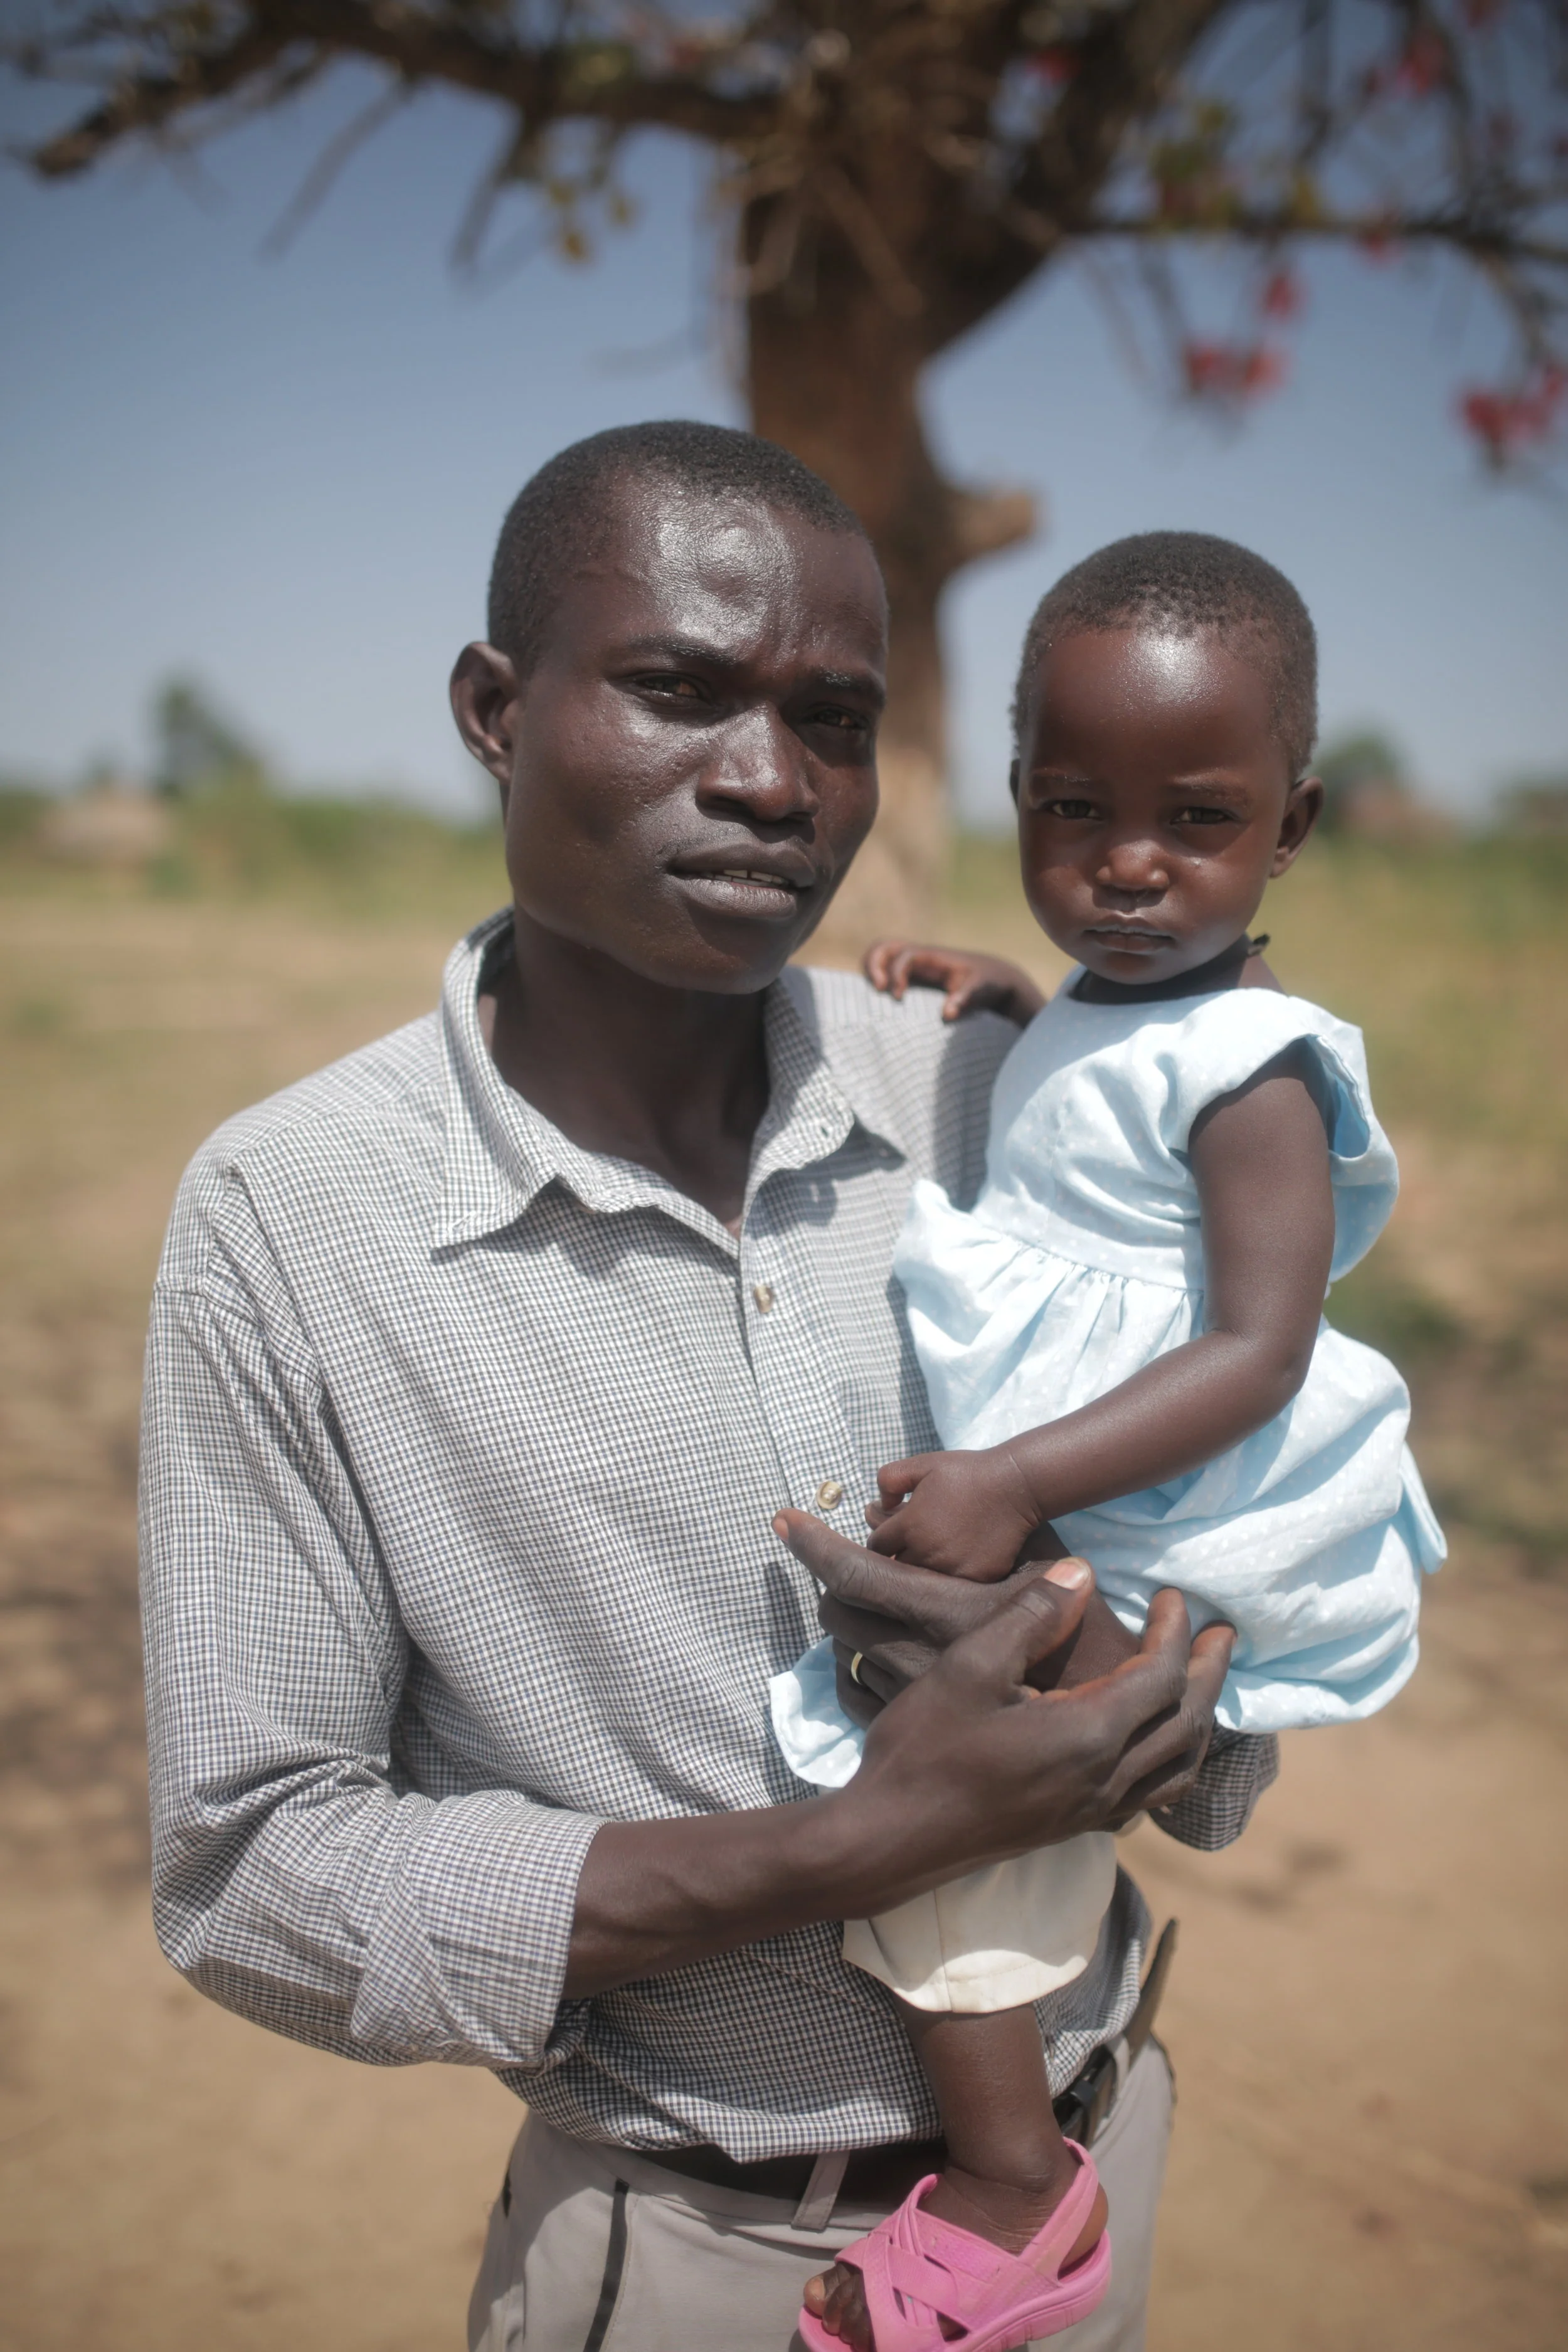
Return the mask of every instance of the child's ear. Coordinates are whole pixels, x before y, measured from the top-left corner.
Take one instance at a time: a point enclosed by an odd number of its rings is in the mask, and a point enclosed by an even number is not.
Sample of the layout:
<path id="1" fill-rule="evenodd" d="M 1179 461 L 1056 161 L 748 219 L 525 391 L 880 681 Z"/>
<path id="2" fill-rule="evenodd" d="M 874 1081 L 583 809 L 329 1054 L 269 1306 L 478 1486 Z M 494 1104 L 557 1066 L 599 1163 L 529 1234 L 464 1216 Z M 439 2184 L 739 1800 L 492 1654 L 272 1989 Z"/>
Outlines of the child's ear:
<path id="1" fill-rule="evenodd" d="M 1319 777 L 1310 775 L 1297 782 L 1289 793 L 1275 853 L 1269 869 L 1270 879 L 1280 876 L 1291 866 L 1322 814 L 1325 790 Z"/>
<path id="2" fill-rule="evenodd" d="M 1018 759 L 1015 757 L 1010 765 L 1008 778 L 1008 786 L 1011 796 L 1016 805 L 1018 801 L 1020 763 Z"/>

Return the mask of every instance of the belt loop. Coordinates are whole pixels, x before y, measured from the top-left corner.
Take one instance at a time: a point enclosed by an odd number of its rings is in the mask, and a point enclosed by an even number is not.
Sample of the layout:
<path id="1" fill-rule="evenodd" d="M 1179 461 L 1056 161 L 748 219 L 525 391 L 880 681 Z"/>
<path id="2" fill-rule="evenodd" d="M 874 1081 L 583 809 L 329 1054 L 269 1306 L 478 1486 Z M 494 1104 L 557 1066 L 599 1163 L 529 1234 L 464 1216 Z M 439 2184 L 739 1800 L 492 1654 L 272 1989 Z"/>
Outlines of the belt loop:
<path id="1" fill-rule="evenodd" d="M 793 2217 L 793 2227 L 805 2231 L 820 2232 L 829 2226 L 848 2163 L 848 2151 L 838 2151 L 818 2155 Z"/>

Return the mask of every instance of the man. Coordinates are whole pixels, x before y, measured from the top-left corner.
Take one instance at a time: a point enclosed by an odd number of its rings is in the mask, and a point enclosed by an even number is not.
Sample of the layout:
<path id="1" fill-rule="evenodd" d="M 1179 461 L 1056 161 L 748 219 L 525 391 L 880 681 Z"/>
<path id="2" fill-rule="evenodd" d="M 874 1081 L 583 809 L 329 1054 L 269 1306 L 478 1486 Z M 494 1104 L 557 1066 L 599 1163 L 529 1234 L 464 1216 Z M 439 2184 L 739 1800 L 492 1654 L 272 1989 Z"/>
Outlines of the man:
<path id="1" fill-rule="evenodd" d="M 876 1465 L 935 1442 L 888 1269 L 910 1183 L 929 1173 L 965 1198 L 979 1181 L 991 1079 L 1013 1032 L 987 1014 L 944 1029 L 929 997 L 897 1005 L 848 977 L 787 971 L 872 823 L 886 611 L 875 560 L 855 520 L 804 467 L 749 436 L 679 424 L 601 435 L 556 458 L 517 499 L 497 549 L 488 643 L 466 649 L 452 680 L 458 728 L 501 788 L 514 905 L 455 950 L 440 1012 L 227 1124 L 185 1177 L 155 1290 L 146 1412 L 143 1521 L 159 1932 L 170 1958 L 202 1990 L 271 2028 L 352 2057 L 489 2065 L 530 2105 L 474 2293 L 471 2343 L 548 2352 L 781 2351 L 806 2284 L 925 2169 L 934 2113 L 881 1989 L 841 1962 L 838 1926 L 974 1866 L 1154 1806 L 1195 1843 L 1235 1833 L 1272 1766 L 1268 1742 L 1202 1760 L 1227 1648 L 1222 1629 L 1191 1645 L 1173 1596 L 1111 1675 L 1024 1706 L 1029 1668 L 1094 1626 L 1087 1573 L 1070 1562 L 983 1596 L 877 1561 L 850 1539 Z M 1095 2150 L 1110 2197 L 1121 2283 L 1076 2342 L 1137 2346 L 1170 2100 L 1158 2045 L 1128 2050 L 1147 1917 L 1124 1879 L 1088 1974 L 1041 2008 L 1055 2082 L 1120 2089 Z M 805 1801 L 768 1734 L 766 1682 L 813 1637 L 817 1590 L 829 1585 L 860 1684 L 883 1697 L 971 1624 L 881 1715 L 854 1783 Z"/>

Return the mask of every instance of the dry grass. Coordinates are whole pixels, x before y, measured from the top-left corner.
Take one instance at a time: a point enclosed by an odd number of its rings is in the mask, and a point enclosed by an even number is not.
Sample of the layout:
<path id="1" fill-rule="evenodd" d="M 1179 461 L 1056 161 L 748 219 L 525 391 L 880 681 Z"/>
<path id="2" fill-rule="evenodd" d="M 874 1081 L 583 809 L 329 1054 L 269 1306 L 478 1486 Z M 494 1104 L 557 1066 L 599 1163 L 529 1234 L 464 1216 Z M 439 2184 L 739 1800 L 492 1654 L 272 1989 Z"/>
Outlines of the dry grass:
<path id="1" fill-rule="evenodd" d="M 1568 2336 L 1568 2172 L 1559 1808 L 1563 1742 L 1568 1474 L 1555 1442 L 1568 1326 L 1568 1245 L 1561 1213 L 1568 1129 L 1563 940 L 1552 925 L 1554 877 L 1513 853 L 1479 879 L 1447 852 L 1317 858 L 1268 910 L 1283 977 L 1362 1023 L 1408 1182 L 1392 1235 L 1334 1308 L 1405 1362 L 1417 1391 L 1419 1449 L 1458 1535 L 1454 1565 L 1433 1591 L 1426 1667 L 1406 1700 L 1369 1727 L 1292 1741 L 1285 1780 L 1240 1849 L 1211 1862 L 1139 1832 L 1136 1864 L 1153 1899 L 1182 1911 L 1187 1944 L 1169 2016 L 1184 2091 L 1152 2334 L 1157 2351 L 1546 2352 Z M 426 841 L 363 873 L 304 871 L 292 850 L 249 872 L 216 857 L 145 883 L 13 865 L 0 889 L 0 1822 L 9 1885 L 0 1944 L 2 2343 L 41 2352 L 100 2337 L 126 2348 L 404 2352 L 458 2342 L 467 2276 L 515 2110 L 486 2079 L 433 2068 L 386 2076 L 277 2043 L 190 1996 L 157 1960 L 145 1922 L 143 1808 L 133 1592 L 132 1481 L 142 1319 L 163 1218 L 184 1158 L 224 1114 L 427 1007 L 450 940 L 501 895 L 493 845 Z M 1023 916 L 1006 853 L 979 845 L 961 859 L 947 928 L 1051 963 Z"/>

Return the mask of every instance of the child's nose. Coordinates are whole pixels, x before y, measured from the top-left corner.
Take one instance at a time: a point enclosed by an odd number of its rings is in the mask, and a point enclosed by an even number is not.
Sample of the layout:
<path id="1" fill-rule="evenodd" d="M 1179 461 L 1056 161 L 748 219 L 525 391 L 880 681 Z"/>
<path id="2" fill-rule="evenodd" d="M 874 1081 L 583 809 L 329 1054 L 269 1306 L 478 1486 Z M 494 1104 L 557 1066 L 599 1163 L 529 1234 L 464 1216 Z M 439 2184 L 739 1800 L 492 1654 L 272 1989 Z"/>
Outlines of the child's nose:
<path id="1" fill-rule="evenodd" d="M 1105 887 L 1123 892 L 1143 895 L 1162 892 L 1169 887 L 1169 875 L 1157 843 L 1146 838 L 1110 843 L 1104 855 L 1096 878 Z"/>

